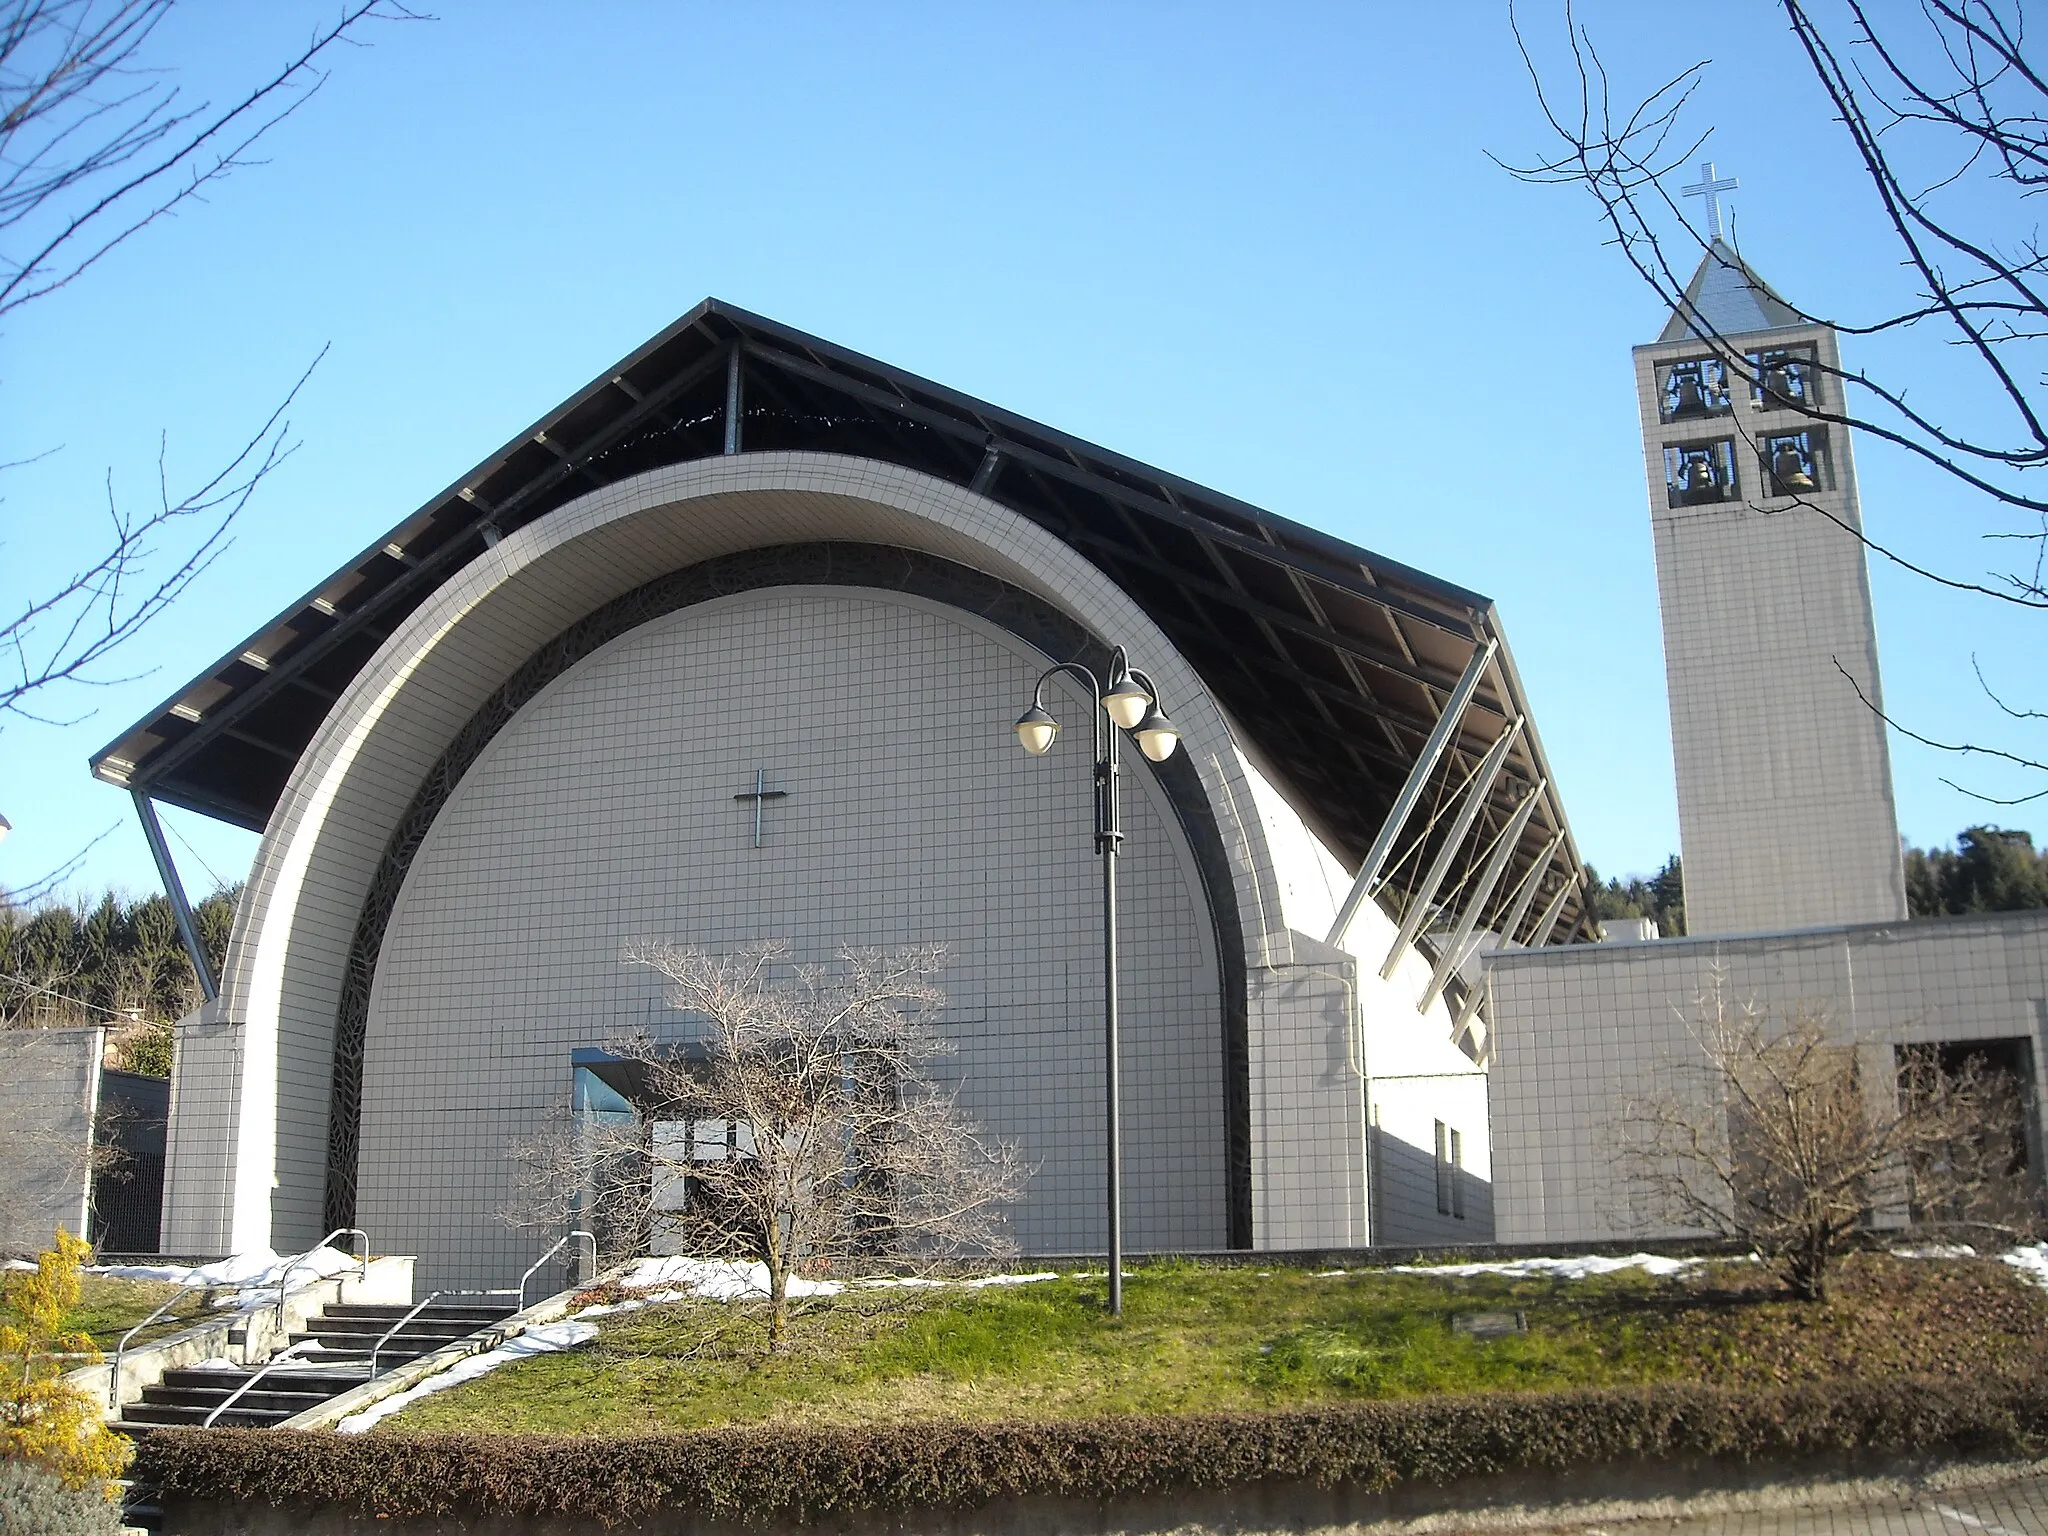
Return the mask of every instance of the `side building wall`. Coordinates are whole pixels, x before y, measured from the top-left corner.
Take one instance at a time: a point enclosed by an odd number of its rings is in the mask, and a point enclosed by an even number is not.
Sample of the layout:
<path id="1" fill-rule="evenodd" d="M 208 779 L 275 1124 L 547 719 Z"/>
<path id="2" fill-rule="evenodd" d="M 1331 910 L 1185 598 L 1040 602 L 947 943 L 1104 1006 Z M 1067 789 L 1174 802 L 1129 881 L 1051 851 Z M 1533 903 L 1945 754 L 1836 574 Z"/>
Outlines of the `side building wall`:
<path id="1" fill-rule="evenodd" d="M 1259 1248 L 1485 1243 L 1494 1237 L 1485 1071 L 1453 1043 L 1450 1007 L 1440 995 L 1425 1012 L 1416 1008 L 1432 977 L 1432 960 L 1411 945 L 1384 981 L 1379 968 L 1399 936 L 1396 924 L 1371 902 L 1351 924 L 1347 949 L 1322 941 L 1351 884 L 1349 875 L 1255 761 L 1246 763 L 1289 925 L 1289 948 L 1252 971 L 1252 1101 L 1255 1230 Z"/>
<path id="2" fill-rule="evenodd" d="M 1747 938 L 1663 940 L 1496 953 L 1486 970 L 1494 1032 L 1490 1100 L 1495 1152 L 1495 1218 L 1498 1241 L 1513 1243 L 1585 1241 L 1672 1233 L 1631 1207 L 1631 1193 L 1615 1162 L 1625 1107 L 1705 1059 L 1687 1027 L 1716 985 L 1729 1004 L 1819 1011 L 1863 1053 L 1867 1080 L 1882 1081 L 1900 1044 L 2006 1040 L 2024 1041 L 2032 1063 L 2035 1115 L 2048 1091 L 2048 911 L 1843 927 Z"/>
<path id="3" fill-rule="evenodd" d="M 88 1217 L 92 1141 L 105 1039 L 102 1027 L 9 1030 L 0 1033 L 0 1253 L 29 1255 L 49 1247 L 57 1227 L 84 1236 Z"/>

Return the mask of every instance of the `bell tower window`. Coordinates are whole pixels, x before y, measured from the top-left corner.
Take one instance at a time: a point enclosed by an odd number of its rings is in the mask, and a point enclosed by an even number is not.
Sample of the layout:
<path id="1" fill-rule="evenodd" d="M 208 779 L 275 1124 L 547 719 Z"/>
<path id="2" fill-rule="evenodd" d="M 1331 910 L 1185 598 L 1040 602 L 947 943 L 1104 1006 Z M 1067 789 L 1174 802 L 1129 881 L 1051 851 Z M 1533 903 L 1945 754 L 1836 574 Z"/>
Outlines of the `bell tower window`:
<path id="1" fill-rule="evenodd" d="M 1797 432 L 1765 434 L 1759 438 L 1761 469 L 1771 495 L 1783 497 L 1797 496 L 1832 489 L 1832 478 L 1827 456 L 1825 434 L 1816 428 Z"/>
<path id="2" fill-rule="evenodd" d="M 1661 401 L 1660 411 L 1662 420 L 1669 421 L 1727 413 L 1731 408 L 1727 366 L 1718 358 L 1697 358 L 1660 364 Z"/>
<path id="3" fill-rule="evenodd" d="M 1738 494 L 1731 438 L 1706 442 L 1668 445 L 1664 448 L 1668 505 L 1674 508 L 1694 506 L 1733 500 Z"/>
<path id="4" fill-rule="evenodd" d="M 1808 345 L 1748 353 L 1747 358 L 1750 366 L 1752 402 L 1761 409 L 1812 408 L 1817 404 L 1817 382 L 1813 348 Z"/>

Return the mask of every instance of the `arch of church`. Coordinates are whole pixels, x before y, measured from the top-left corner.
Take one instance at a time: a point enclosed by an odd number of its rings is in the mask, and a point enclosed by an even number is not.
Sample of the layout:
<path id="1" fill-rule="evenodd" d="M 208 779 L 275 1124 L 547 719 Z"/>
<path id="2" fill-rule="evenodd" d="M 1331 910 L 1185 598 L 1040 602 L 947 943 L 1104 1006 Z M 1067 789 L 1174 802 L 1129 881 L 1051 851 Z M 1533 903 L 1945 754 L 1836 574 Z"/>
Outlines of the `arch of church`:
<path id="1" fill-rule="evenodd" d="M 553 681 L 491 740 L 420 843 L 383 940 L 364 1033 L 358 1220 L 384 1243 L 421 1255 L 423 1285 L 518 1274 L 536 1241 L 493 1219 L 513 1192 L 506 1147 L 537 1132 L 568 1097 L 572 1052 L 603 1046 L 608 1035 L 674 1028 L 657 975 L 620 962 L 625 944 L 653 939 L 727 952 L 764 939 L 787 939 L 801 960 L 828 960 L 838 946 L 945 945 L 943 1033 L 956 1050 L 935 1068 L 974 1123 L 1019 1145 L 1034 1171 L 1008 1226 L 1027 1251 L 1080 1251 L 1100 1243 L 1103 1166 L 1099 908 L 1085 742 L 1068 741 L 1044 762 L 1018 752 L 1007 723 L 1043 667 L 1042 653 L 953 606 L 872 587 L 770 585 L 691 606 L 633 628 Z M 1126 796 L 1122 959 L 1126 1230 L 1135 1248 L 1218 1248 L 1230 1239 L 1221 982 L 1200 873 L 1160 785 L 1134 772 Z M 759 774 L 785 798 L 760 804 L 738 799 Z M 1053 705 L 1077 719 L 1085 701 L 1071 689 Z"/>
<path id="2" fill-rule="evenodd" d="M 1238 750 L 1227 723 L 1191 669 L 1125 594 L 1055 536 L 974 492 L 904 468 L 822 454 L 771 453 L 702 460 L 653 471 L 593 493 L 516 532 L 445 585 L 391 636 L 337 704 L 295 770 L 256 860 L 218 1006 L 184 1037 L 179 1075 L 196 1112 L 182 1115 L 168 1175 L 166 1244 L 195 1249 L 309 1242 L 323 1232 L 338 1018 L 371 891 L 410 812 L 456 740 L 523 663 L 597 610 L 661 576 L 762 547 L 838 542 L 920 552 L 994 578 L 1056 612 L 1087 636 L 1126 643 L 1156 678 L 1183 732 L 1193 794 L 1176 816 L 1162 793 L 1134 796 L 1176 857 L 1161 867 L 1160 922 L 1194 934 L 1208 979 L 1172 1005 L 1205 1016 L 1189 1050 L 1209 1063 L 1208 1138 L 1217 1149 L 1206 1220 L 1229 1234 L 1221 1025 L 1225 974 L 1288 965 L 1298 940 L 1268 834 L 1273 790 Z M 788 595 L 810 623 L 866 625 L 871 639 L 904 642 L 904 624 L 984 667 L 1028 672 L 1037 660 L 1006 626 L 909 597 Z M 1228 959 L 1215 951 L 1215 900 L 1204 896 L 1187 806 L 1213 826 L 1239 931 Z M 714 611 L 759 622 L 767 589 L 757 598 L 707 605 L 621 637 L 625 648 L 688 631 Z M 1047 858 L 1088 857 L 1085 831 L 1039 811 L 1017 818 Z M 1010 770 L 1031 769 L 1007 741 L 1008 675 L 976 708 L 995 711 L 990 738 Z M 465 833 L 437 821 L 418 846 L 445 882 Z M 521 718 L 470 767 L 539 747 Z M 1046 793 L 1085 792 L 1085 775 L 1038 763 Z M 454 1077 L 420 1092 L 423 1115 L 460 1098 Z M 463 783 L 443 796 L 449 813 L 476 814 Z M 387 984 L 380 973 L 369 1012 L 374 1024 Z M 573 693 L 580 665 L 552 684 Z M 394 908 L 394 937 L 413 932 Z"/>

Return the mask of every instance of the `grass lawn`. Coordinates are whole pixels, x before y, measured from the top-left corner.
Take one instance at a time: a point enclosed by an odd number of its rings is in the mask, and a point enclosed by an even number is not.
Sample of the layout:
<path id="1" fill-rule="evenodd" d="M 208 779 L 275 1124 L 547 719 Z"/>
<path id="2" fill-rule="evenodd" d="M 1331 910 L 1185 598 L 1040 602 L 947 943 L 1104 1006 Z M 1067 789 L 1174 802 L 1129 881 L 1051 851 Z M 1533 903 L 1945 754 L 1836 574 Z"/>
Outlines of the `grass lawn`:
<path id="1" fill-rule="evenodd" d="M 90 1334 L 99 1348 L 110 1354 L 124 1333 L 180 1289 L 173 1283 L 93 1275 L 81 1276 L 81 1299 L 64 1324 L 66 1331 L 82 1331 Z M 188 1326 L 204 1312 L 201 1291 L 193 1290 L 161 1320 L 136 1339 L 139 1344 Z M 0 1323 L 17 1324 L 20 1318 L 0 1288 Z"/>
<path id="2" fill-rule="evenodd" d="M 1271 1408 L 1434 1393 L 1636 1383 L 1677 1377 L 1731 1384 L 1774 1384 L 1843 1374 L 1976 1373 L 2048 1359 L 2048 1296 L 1995 1261 L 1907 1261 L 1866 1254 L 1846 1262 L 1829 1305 L 1794 1303 L 1754 1264 L 1717 1264 L 1662 1282 L 1635 1272 L 1582 1281 L 1482 1277 L 1454 1279 L 1363 1270 L 1337 1276 L 1180 1264 L 1141 1267 L 1127 1275 L 1123 1319 L 1103 1314 L 1101 1279 L 937 1291 L 853 1290 L 802 1312 L 784 1353 L 766 1354 L 760 1308 L 698 1301 L 603 1318 L 599 1339 L 585 1348 L 526 1360 L 419 1403 L 379 1426 L 378 1434 L 452 1430 L 602 1434 L 760 1423 L 852 1425 L 935 1417 L 986 1421 Z M 1519 1311 L 1527 1331 L 1481 1339 L 1453 1325 L 1460 1314 Z"/>

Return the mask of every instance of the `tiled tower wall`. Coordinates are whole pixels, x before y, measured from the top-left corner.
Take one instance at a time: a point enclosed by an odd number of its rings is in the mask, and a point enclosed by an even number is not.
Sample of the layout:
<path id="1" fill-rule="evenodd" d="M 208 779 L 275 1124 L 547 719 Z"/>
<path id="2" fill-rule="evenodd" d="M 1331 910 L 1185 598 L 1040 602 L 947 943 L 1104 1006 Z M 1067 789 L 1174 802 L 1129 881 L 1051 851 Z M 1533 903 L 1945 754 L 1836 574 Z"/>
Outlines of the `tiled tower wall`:
<path id="1" fill-rule="evenodd" d="M 1709 350 L 1696 341 L 1640 348 L 1635 351 L 1660 595 L 1689 927 L 1695 934 L 1732 934 L 1904 917 L 1904 886 L 1884 729 L 1872 609 L 1863 546 L 1824 512 L 1860 530 L 1855 474 L 1845 428 L 1827 428 L 1834 485 L 1806 495 L 1811 507 L 1770 495 L 1756 446 L 1759 433 L 1808 426 L 1793 411 L 1760 409 L 1738 381 L 1730 413 L 1660 421 L 1660 365 Z M 1678 508 L 1667 506 L 1665 446 L 1731 438 L 1740 495 L 1734 501 Z M 1730 338 L 1737 349 L 1814 345 L 1825 368 L 1839 367 L 1832 331 L 1808 326 Z M 1819 380 L 1823 408 L 1840 408 L 1840 382 L 1830 375 Z"/>
<path id="2" fill-rule="evenodd" d="M 1068 728 L 1046 759 L 1025 757 L 1009 730 L 1044 662 L 982 622 L 918 598 L 844 589 L 780 588 L 712 601 L 646 624 L 564 674 L 502 731 L 444 808 L 412 867 L 382 950 L 371 1007 L 364 1076 L 359 1217 L 383 1250 L 419 1253 L 421 1286 L 507 1284 L 545 1242 L 495 1218 L 511 1189 L 507 1148 L 568 1098 L 573 1048 L 601 1045 L 609 1033 L 672 1020 L 654 973 L 620 963 L 627 942 L 656 938 L 718 950 L 785 937 L 803 958 L 828 959 L 836 945 L 946 944 L 944 1030 L 960 1047 L 938 1070 L 961 1083 L 961 1107 L 988 1132 L 1018 1141 L 1036 1170 L 1010 1224 L 1027 1251 L 1100 1249 L 1103 1103 L 1099 865 L 1093 853 L 1086 712 L 1064 688 L 1052 705 Z M 1127 747 L 1122 898 L 1126 1242 L 1135 1248 L 1224 1246 L 1227 1214 L 1222 1022 L 1213 934 L 1193 862 L 1163 796 Z M 759 767 L 789 798 L 767 803 L 758 850 L 747 791 Z"/>

